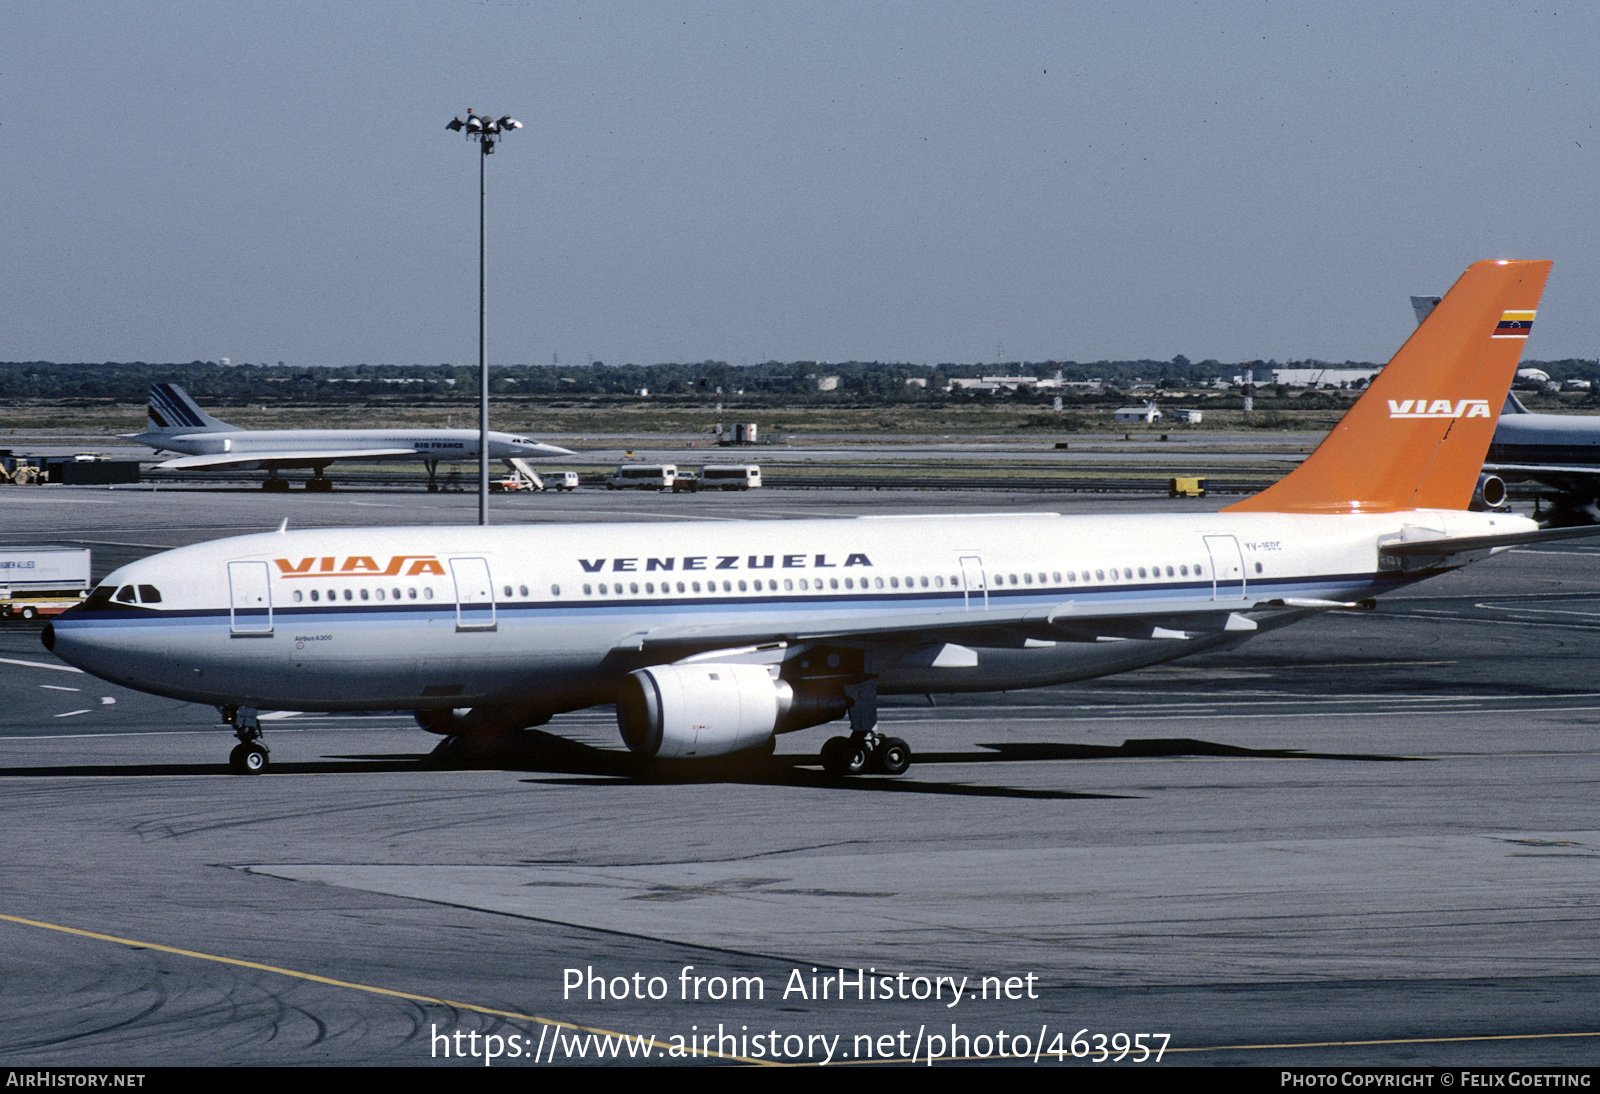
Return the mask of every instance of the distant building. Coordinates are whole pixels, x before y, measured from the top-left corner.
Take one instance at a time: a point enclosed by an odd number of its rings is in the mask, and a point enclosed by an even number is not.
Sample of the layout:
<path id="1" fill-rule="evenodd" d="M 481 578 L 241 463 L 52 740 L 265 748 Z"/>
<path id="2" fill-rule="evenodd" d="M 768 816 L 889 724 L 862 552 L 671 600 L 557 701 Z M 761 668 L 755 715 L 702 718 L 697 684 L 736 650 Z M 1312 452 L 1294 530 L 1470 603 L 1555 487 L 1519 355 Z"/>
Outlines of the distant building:
<path id="1" fill-rule="evenodd" d="M 1273 383 L 1293 387 L 1324 387 L 1343 388 L 1366 385 L 1377 373 L 1379 369 L 1320 368 L 1273 368 Z"/>
<path id="2" fill-rule="evenodd" d="M 1117 423 L 1136 423 L 1153 424 L 1162 420 L 1162 414 L 1154 403 L 1148 403 L 1143 407 L 1136 407 L 1120 408 L 1114 411 L 1113 420 Z"/>
<path id="3" fill-rule="evenodd" d="M 821 392 L 835 391 L 839 388 L 840 377 L 836 375 L 830 376 L 820 376 L 816 378 L 817 390 Z"/>

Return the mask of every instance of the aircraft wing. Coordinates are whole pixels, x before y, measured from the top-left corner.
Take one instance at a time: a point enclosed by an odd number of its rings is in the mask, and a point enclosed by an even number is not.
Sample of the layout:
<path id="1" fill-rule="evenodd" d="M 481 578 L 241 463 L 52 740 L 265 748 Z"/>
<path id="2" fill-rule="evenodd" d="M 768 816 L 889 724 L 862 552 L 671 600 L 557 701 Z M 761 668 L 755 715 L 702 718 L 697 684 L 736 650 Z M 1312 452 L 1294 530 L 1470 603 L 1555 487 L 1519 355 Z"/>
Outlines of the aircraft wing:
<path id="1" fill-rule="evenodd" d="M 416 450 L 408 448 L 297 450 L 235 452 L 179 457 L 155 465 L 157 469 L 191 469 L 230 466 L 244 466 L 277 468 L 317 466 L 339 460 L 377 460 L 420 456 Z"/>
<path id="2" fill-rule="evenodd" d="M 1362 606 L 1354 603 L 1319 600 L 1270 599 L 1219 601 L 1174 598 L 1165 602 L 1143 601 L 1137 604 L 1084 606 L 1070 600 L 1049 607 L 993 608 L 925 613 L 887 611 L 879 614 L 797 615 L 779 625 L 768 622 L 743 628 L 735 621 L 716 624 L 668 626 L 636 632 L 615 643 L 619 652 L 679 652 L 689 649 L 761 645 L 774 642 L 800 643 L 833 640 L 902 643 L 967 640 L 982 645 L 982 638 L 1003 635 L 1065 642 L 1156 638 L 1180 640 L 1229 632 L 1247 634 L 1257 629 L 1257 623 L 1242 613 L 1253 611 L 1315 611 Z"/>

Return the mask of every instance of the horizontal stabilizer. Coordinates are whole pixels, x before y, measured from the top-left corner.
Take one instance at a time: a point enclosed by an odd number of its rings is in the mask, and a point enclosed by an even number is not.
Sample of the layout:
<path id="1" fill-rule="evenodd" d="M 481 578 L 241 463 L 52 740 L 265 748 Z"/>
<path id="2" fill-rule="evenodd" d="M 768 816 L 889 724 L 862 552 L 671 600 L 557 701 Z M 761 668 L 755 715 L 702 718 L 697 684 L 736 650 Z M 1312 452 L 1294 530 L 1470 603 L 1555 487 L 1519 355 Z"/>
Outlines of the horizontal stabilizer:
<path id="1" fill-rule="evenodd" d="M 1379 545 L 1382 553 L 1402 558 L 1447 558 L 1458 555 L 1491 552 L 1517 546 L 1589 537 L 1600 536 L 1600 525 L 1584 526 L 1502 534 L 1415 540 Z"/>

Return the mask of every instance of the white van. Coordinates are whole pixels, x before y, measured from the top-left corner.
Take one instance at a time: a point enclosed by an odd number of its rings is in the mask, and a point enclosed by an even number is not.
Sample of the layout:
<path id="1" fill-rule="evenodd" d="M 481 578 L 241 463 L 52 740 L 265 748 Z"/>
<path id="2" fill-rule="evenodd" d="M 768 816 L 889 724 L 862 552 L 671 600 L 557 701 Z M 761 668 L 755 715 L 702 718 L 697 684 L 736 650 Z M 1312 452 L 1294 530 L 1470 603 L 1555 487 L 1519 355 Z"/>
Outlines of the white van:
<path id="1" fill-rule="evenodd" d="M 704 466 L 699 474 L 699 490 L 744 490 L 762 487 L 760 467 L 756 465 L 740 465 L 738 466 Z"/>
<path id="2" fill-rule="evenodd" d="M 676 465 L 623 465 L 608 479 L 606 484 L 608 489 L 640 489 L 659 490 L 671 488 L 677 475 Z"/>

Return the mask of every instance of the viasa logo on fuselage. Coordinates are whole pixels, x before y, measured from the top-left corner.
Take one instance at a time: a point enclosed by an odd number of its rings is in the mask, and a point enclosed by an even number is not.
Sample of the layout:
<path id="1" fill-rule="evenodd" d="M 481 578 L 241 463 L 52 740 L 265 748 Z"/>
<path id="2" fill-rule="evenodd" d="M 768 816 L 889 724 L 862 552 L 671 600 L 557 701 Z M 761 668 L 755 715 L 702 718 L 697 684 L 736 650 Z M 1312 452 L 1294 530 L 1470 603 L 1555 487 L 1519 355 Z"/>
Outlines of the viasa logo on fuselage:
<path id="1" fill-rule="evenodd" d="M 371 576 L 375 577 L 429 575 L 445 575 L 446 571 L 435 555 L 401 555 L 390 557 L 386 566 L 380 566 L 373 556 L 329 556 L 303 558 L 297 561 L 281 558 L 273 560 L 283 578 L 304 578 L 329 576 L 354 577 Z"/>
<path id="2" fill-rule="evenodd" d="M 1399 400 L 1389 399 L 1388 406 L 1391 418 L 1491 418 L 1488 400 L 1478 399 L 1462 399 L 1456 402 L 1446 399 L 1433 399 Z"/>

